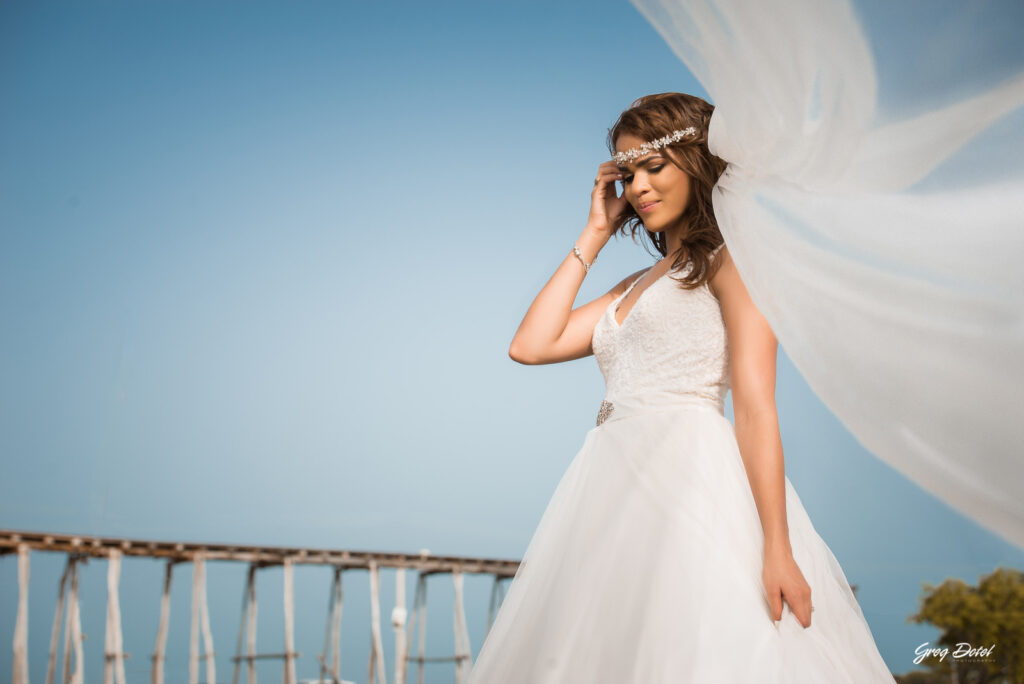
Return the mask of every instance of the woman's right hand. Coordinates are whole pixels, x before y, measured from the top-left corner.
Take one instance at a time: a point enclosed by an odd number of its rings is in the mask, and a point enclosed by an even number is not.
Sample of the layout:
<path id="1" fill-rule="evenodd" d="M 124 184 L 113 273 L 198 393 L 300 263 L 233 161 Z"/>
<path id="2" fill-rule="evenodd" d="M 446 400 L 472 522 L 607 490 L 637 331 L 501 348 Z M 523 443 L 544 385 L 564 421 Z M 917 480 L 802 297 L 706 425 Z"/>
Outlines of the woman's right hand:
<path id="1" fill-rule="evenodd" d="M 598 233 L 610 236 L 613 222 L 625 209 L 627 202 L 624 196 L 616 196 L 615 182 L 621 179 L 621 175 L 615 160 L 610 160 L 600 164 L 595 180 L 587 226 Z"/>

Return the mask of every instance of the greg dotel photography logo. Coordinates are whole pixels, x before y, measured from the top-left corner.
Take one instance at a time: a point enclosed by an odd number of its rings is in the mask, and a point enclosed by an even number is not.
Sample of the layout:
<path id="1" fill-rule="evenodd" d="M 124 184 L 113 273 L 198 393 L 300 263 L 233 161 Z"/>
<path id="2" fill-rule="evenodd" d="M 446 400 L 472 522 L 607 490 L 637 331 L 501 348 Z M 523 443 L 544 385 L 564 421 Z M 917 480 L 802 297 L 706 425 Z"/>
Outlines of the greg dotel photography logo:
<path id="1" fill-rule="evenodd" d="M 934 658 L 940 661 L 945 661 L 948 656 L 960 662 L 994 662 L 995 658 L 991 657 L 996 645 L 974 647 L 968 642 L 958 642 L 951 652 L 949 646 L 931 646 L 929 642 L 924 642 L 915 651 L 914 664 L 921 664 L 927 659 Z"/>

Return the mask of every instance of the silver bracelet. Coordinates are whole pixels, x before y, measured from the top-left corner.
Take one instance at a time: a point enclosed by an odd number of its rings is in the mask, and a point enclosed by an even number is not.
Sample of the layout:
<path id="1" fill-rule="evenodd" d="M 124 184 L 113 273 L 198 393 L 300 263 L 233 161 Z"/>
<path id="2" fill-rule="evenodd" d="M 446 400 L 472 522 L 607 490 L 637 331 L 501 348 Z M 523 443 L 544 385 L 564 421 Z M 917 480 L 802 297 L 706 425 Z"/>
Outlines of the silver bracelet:
<path id="1" fill-rule="evenodd" d="M 580 250 L 578 246 L 574 244 L 573 248 L 573 252 L 575 255 L 583 265 L 585 269 L 585 274 L 588 273 L 591 266 L 593 262 L 589 264 L 585 262 L 583 258 Z"/>

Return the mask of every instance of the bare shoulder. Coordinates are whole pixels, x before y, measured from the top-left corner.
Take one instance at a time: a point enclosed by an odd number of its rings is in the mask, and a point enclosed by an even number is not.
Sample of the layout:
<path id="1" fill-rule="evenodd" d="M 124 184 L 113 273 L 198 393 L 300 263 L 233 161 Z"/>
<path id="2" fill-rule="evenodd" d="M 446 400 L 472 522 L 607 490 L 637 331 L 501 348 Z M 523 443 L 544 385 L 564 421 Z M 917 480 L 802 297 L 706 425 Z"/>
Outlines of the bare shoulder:
<path id="1" fill-rule="evenodd" d="M 727 318 L 730 311 L 744 313 L 748 313 L 752 309 L 756 310 L 727 246 L 722 246 L 715 258 L 719 265 L 716 272 L 709 282 L 709 287 L 718 300 Z"/>
<path id="2" fill-rule="evenodd" d="M 708 286 L 714 296 L 721 301 L 722 297 L 722 292 L 730 289 L 730 284 L 734 285 L 739 279 L 739 275 L 727 246 L 723 244 L 717 253 L 714 257 L 714 261 L 720 264 L 717 270 L 713 276 L 708 282 Z"/>
<path id="3" fill-rule="evenodd" d="M 717 271 L 709 282 L 709 287 L 718 300 L 727 327 L 745 329 L 751 325 L 764 329 L 765 323 L 763 317 L 753 302 L 727 247 L 722 246 L 716 257 L 719 262 Z"/>
<path id="4" fill-rule="evenodd" d="M 653 267 L 646 267 L 632 273 L 621 280 L 609 290 L 607 294 L 617 296 L 623 293 L 628 288 L 631 283 L 640 277 L 652 268 Z"/>
<path id="5" fill-rule="evenodd" d="M 720 264 L 709 285 L 714 287 L 713 293 L 718 298 L 724 322 L 729 335 L 736 343 L 730 346 L 734 357 L 744 357 L 754 349 L 756 355 L 764 356 L 764 363 L 774 362 L 774 351 L 776 339 L 767 321 L 754 303 L 727 248 L 723 247 L 718 254 Z"/>

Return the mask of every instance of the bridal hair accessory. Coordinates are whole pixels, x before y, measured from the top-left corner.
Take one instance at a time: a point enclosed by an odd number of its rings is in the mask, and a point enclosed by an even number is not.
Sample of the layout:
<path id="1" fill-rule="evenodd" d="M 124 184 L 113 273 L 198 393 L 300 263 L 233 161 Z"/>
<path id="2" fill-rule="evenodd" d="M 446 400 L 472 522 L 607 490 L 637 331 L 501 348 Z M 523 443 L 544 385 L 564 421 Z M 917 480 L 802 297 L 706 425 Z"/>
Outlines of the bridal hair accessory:
<path id="1" fill-rule="evenodd" d="M 585 274 L 588 273 L 593 261 L 589 264 L 584 261 L 582 254 L 578 246 L 574 244 L 573 248 L 573 252 L 575 255 L 583 265 L 585 269 Z"/>
<path id="2" fill-rule="evenodd" d="M 687 135 L 695 135 L 697 131 L 696 127 L 691 126 L 684 129 L 679 129 L 675 130 L 670 134 L 658 139 L 648 142 L 624 152 L 616 153 L 612 159 L 619 164 L 628 163 L 639 157 L 647 154 L 673 142 L 677 142 Z"/>

